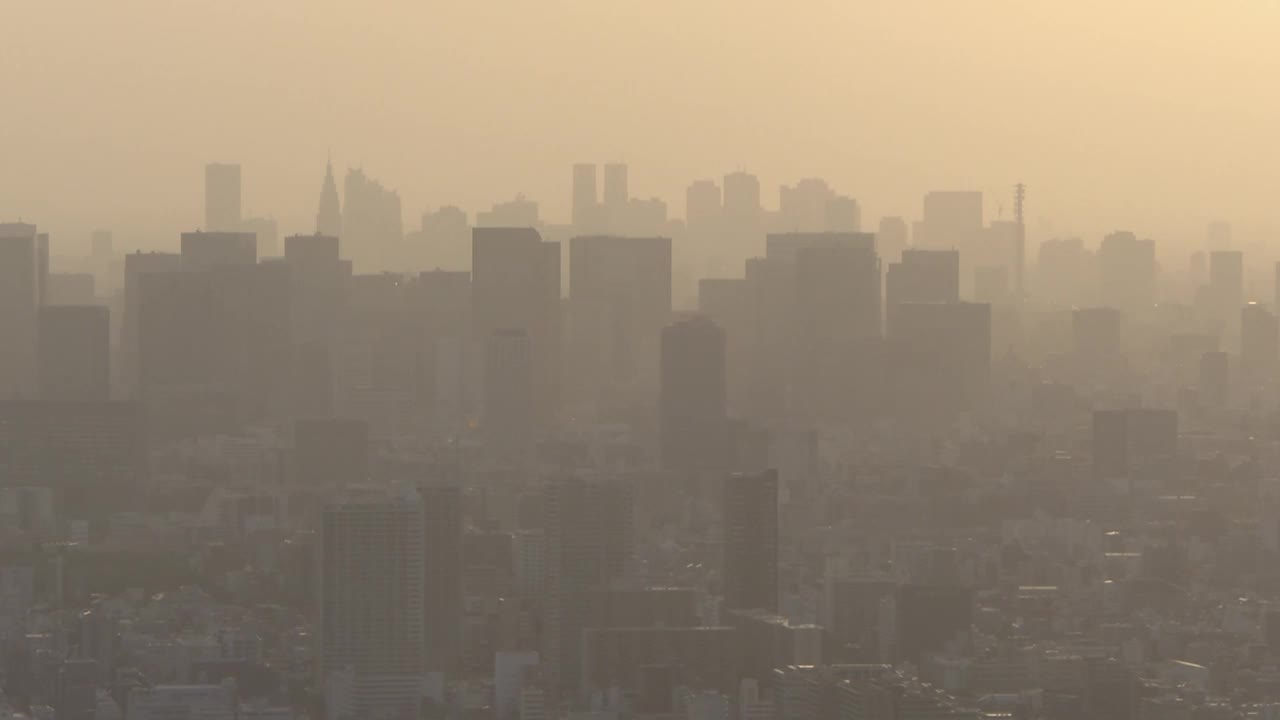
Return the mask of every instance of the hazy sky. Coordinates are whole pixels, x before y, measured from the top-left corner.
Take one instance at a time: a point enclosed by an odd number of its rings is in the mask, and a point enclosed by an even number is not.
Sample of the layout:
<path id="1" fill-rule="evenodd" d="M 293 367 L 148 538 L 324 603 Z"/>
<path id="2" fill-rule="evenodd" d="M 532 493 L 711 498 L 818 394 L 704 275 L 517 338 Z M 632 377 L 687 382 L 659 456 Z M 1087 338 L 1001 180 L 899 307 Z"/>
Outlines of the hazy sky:
<path id="1" fill-rule="evenodd" d="M 1232 218 L 1239 236 L 1271 224 L 1280 177 L 1278 4 L 1270 2 L 1079 2 L 904 0 L 823 2 L 732 0 L 495 0 L 484 2 L 331 2 L 327 0 L 9 0 L 1 3 L 0 219 L 24 218 L 47 227 L 66 248 L 99 225 L 116 229 L 118 247 L 166 245 L 201 220 L 203 163 L 214 160 L 243 163 L 246 211 L 277 216 L 282 234 L 311 230 L 327 150 L 340 170 L 353 163 L 400 192 L 410 229 L 424 209 L 454 202 L 471 211 L 522 191 L 541 202 L 544 219 L 566 218 L 572 161 L 628 161 L 633 195 L 666 197 L 673 215 L 684 215 L 683 189 L 690 180 L 742 168 L 761 176 L 767 206 L 776 206 L 778 185 L 816 174 L 859 200 L 870 223 L 883 214 L 919 215 L 920 195 L 931 188 L 987 191 L 990 217 L 1018 179 L 1027 182 L 1034 242 L 1042 218 L 1088 237 L 1120 225 L 1162 239 L 1199 240 L 1209 218 Z"/>

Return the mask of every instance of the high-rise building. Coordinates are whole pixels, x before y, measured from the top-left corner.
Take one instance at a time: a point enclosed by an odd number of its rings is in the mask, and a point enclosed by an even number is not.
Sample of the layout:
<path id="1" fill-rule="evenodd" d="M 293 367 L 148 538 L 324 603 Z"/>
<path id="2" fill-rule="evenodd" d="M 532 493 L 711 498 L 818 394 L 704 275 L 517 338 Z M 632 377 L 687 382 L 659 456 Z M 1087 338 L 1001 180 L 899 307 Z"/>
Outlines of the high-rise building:
<path id="1" fill-rule="evenodd" d="M 1138 240 L 1132 232 L 1119 231 L 1111 233 L 1104 237 L 1097 252 L 1097 262 L 1101 292 L 1099 304 L 1115 308 L 1130 314 L 1146 310 L 1155 300 L 1156 263 L 1154 240 Z"/>
<path id="2" fill-rule="evenodd" d="M 777 613 L 779 605 L 778 554 L 779 550 L 778 523 L 778 471 L 770 469 L 756 474 L 732 474 L 725 478 L 722 497 L 723 555 L 722 569 L 725 609 L 759 609 Z"/>
<path id="3" fill-rule="evenodd" d="M 328 682 L 337 673 L 350 672 L 356 717 L 367 717 L 384 713 L 395 715 L 417 712 L 424 670 L 425 566 L 423 509 L 420 501 L 399 498 L 334 504 L 324 507 L 320 523 L 320 607 L 319 628 L 321 681 Z"/>
<path id="4" fill-rule="evenodd" d="M 367 177 L 362 169 L 349 169 L 344 181 L 344 197 L 342 205 L 342 230 L 339 235 L 360 272 L 376 272 L 394 267 L 398 264 L 404 236 L 401 201 L 398 193 L 385 187 L 378 181 Z"/>
<path id="5" fill-rule="evenodd" d="M 607 218 L 607 227 L 609 232 L 616 234 L 631 234 L 628 221 L 630 200 L 628 182 L 628 166 L 624 163 L 609 163 L 604 165 L 603 210 Z"/>
<path id="6" fill-rule="evenodd" d="M 655 237 L 579 236 L 570 240 L 570 303 L 590 306 L 601 316 L 602 322 L 597 324 L 606 333 L 574 332 L 573 352 L 600 359 L 601 367 L 587 370 L 587 374 L 605 381 L 640 380 L 651 386 L 656 378 L 660 333 L 670 319 L 672 306 L 672 243 L 670 238 Z"/>
<path id="7" fill-rule="evenodd" d="M 1241 342 L 1240 367 L 1242 375 L 1250 381 L 1256 383 L 1267 383 L 1275 381 L 1280 370 L 1280 325 L 1275 314 L 1262 305 L 1250 302 L 1241 309 Z"/>
<path id="8" fill-rule="evenodd" d="M 1199 371 L 1198 393 L 1201 404 L 1207 408 L 1220 409 L 1225 408 L 1230 400 L 1229 357 L 1228 353 L 1220 351 L 1204 352 L 1200 358 Z"/>
<path id="9" fill-rule="evenodd" d="M 0 337 L 4 338 L 0 345 L 0 398 L 33 394 L 36 384 L 36 365 L 37 309 L 40 303 L 40 296 L 36 226 L 22 223 L 0 223 Z"/>
<path id="10" fill-rule="evenodd" d="M 326 166 L 326 175 L 322 186 L 316 220 L 316 235 L 338 238 L 342 232 L 342 216 L 340 200 L 333 172 L 331 159 Z"/>
<path id="11" fill-rule="evenodd" d="M 204 230 L 214 232 L 238 230 L 241 221 L 242 211 L 241 168 L 239 164 L 210 163 L 205 166 L 205 217 Z"/>
<path id="12" fill-rule="evenodd" d="M 257 244 L 256 235 L 251 232 L 221 232 L 198 231 L 181 234 L 181 266 L 184 271 L 190 271 L 221 267 L 238 266 L 251 266 L 257 263 Z"/>
<path id="13" fill-rule="evenodd" d="M 971 407 L 987 393 L 991 364 L 991 308 L 986 303 L 899 303 L 894 307 L 889 332 L 891 373 L 896 379 L 893 392 L 915 399 L 903 403 L 904 408 L 926 409 L 930 407 L 958 409 Z"/>
<path id="14" fill-rule="evenodd" d="M 489 337 L 484 352 L 485 363 L 484 374 L 482 425 L 486 441 L 493 451 L 519 453 L 530 449 L 534 440 L 535 424 L 533 382 L 528 333 L 523 330 L 495 330 Z"/>
<path id="15" fill-rule="evenodd" d="M 1244 302 L 1244 268 L 1243 253 L 1239 251 L 1220 250 L 1209 253 L 1209 279 L 1207 291 L 1207 297 L 1214 320 L 1218 322 L 1230 322 L 1234 320 L 1237 312 Z"/>
<path id="16" fill-rule="evenodd" d="M 760 252 L 760 243 L 764 232 L 760 182 L 756 176 L 739 171 L 725 175 L 723 179 L 723 236 L 730 244 L 726 250 L 733 253 L 732 258 L 758 256 Z"/>
<path id="17" fill-rule="evenodd" d="M 983 193 L 974 191 L 933 191 L 924 195 L 922 219 L 913 233 L 915 246 L 920 248 L 972 250 L 984 232 Z"/>
<path id="18" fill-rule="evenodd" d="M 605 586 L 625 573 L 630 561 L 633 541 L 633 495 L 631 485 L 621 480 L 568 477 L 551 480 L 545 487 L 544 521 L 545 525 L 546 619 L 543 632 L 543 653 L 549 677 L 563 687 L 576 688 L 581 667 L 582 636 L 586 590 Z"/>
<path id="19" fill-rule="evenodd" d="M 721 230 L 723 209 L 720 187 L 713 180 L 699 180 L 689 185 L 686 191 L 686 224 L 690 238 L 693 242 L 704 245 L 718 237 Z"/>
<path id="20" fill-rule="evenodd" d="M 780 225 L 785 230 L 795 232 L 858 232 L 861 224 L 860 209 L 855 199 L 836 194 L 822 178 L 804 178 L 793 186 L 781 186 L 779 207 Z"/>
<path id="21" fill-rule="evenodd" d="M 902 303 L 954 303 L 960 301 L 960 253 L 956 250 L 904 249 L 901 253 L 901 262 L 889 264 L 885 279 L 885 288 L 888 330 L 892 334 L 895 321 L 895 308 Z"/>
<path id="22" fill-rule="evenodd" d="M 148 471 L 147 432 L 144 413 L 138 404 L 127 402 L 33 401 L 0 401 L 0 484 L 15 487 L 51 487 L 59 493 L 63 515 L 70 518 L 103 521 L 113 512 L 127 510 L 146 481 Z"/>
<path id="23" fill-rule="evenodd" d="M 697 316 L 663 328 L 661 342 L 661 375 L 659 397 L 659 427 L 662 463 L 668 469 L 716 469 L 725 467 L 728 453 L 726 342 L 724 331 L 708 318 Z"/>
<path id="24" fill-rule="evenodd" d="M 368 480 L 370 467 L 370 440 L 368 424 L 359 420 L 339 418 L 298 418 L 294 426 L 294 482 L 313 487 L 337 487 L 364 483 Z"/>
<path id="25" fill-rule="evenodd" d="M 139 384 L 140 318 L 142 276 L 153 273 L 168 273 L 181 271 L 181 255 L 176 253 L 137 252 L 125 255 L 124 274 L 124 304 L 121 328 L 120 363 L 123 387 L 127 396 L 132 396 Z"/>
<path id="26" fill-rule="evenodd" d="M 462 630 L 463 626 L 463 499 L 461 486 L 448 481 L 420 485 L 419 492 L 422 498 L 425 537 L 423 550 L 425 587 L 424 608 L 425 663 L 427 671 L 438 671 L 450 674 L 459 671 L 463 656 Z"/>
<path id="27" fill-rule="evenodd" d="M 110 397 L 110 328 L 108 307 L 91 306 L 45 306 L 40 309 L 38 324 L 38 353 L 40 398 L 47 400 L 105 401 Z"/>
<path id="28" fill-rule="evenodd" d="M 1125 478 L 1149 468 L 1166 471 L 1169 463 L 1178 456 L 1178 411 L 1155 408 L 1129 408 L 1120 410 L 1094 410 L 1092 418 L 1093 467 L 1095 475 L 1104 478 Z"/>
<path id="29" fill-rule="evenodd" d="M 472 337 L 484 343 L 495 331 L 522 330 L 527 334 L 534 402 L 532 411 L 539 421 L 549 417 L 556 411 L 559 400 L 561 326 L 560 321 L 560 243 L 544 242 L 536 230 L 529 228 L 475 228 L 473 232 L 472 284 Z"/>

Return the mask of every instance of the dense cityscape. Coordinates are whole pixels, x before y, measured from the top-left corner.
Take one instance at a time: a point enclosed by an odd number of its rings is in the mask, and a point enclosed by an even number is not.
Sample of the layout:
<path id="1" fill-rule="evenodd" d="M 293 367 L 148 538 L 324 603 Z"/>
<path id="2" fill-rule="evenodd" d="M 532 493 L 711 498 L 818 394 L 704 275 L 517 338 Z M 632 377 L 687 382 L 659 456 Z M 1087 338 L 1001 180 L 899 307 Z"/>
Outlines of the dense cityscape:
<path id="1" fill-rule="evenodd" d="M 88 255 L 67 253 L 33 218 L 0 224 L 0 676 L 6 717 L 63 720 L 361 720 L 368 718 L 643 720 L 1223 720 L 1280 718 L 1280 321 L 1280 262 L 1246 254 L 1225 221 L 1205 228 L 1202 247 L 1181 258 L 1123 229 L 1098 238 L 1029 237 L 1023 213 L 1035 190 L 1011 181 L 1005 198 L 961 190 L 924 193 L 918 216 L 864 220 L 861 204 L 815 177 L 779 187 L 775 205 L 747 171 L 690 183 L 681 219 L 662 200 L 631 197 L 627 164 L 577 164 L 566 177 L 572 217 L 554 224 L 525 196 L 476 212 L 437 207 L 406 229 L 399 195 L 359 168 L 319 173 L 315 224 L 282 238 L 275 220 L 243 213 L 240 164 L 206 165 L 203 215 L 165 251 L 125 252 L 110 230 L 93 232 Z"/>

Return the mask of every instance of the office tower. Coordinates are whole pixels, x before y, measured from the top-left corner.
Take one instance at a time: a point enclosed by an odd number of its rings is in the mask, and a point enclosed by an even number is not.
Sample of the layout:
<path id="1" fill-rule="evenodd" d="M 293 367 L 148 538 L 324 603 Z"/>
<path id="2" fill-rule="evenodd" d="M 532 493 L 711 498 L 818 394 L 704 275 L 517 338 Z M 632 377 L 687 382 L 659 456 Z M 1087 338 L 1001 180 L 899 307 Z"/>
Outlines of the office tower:
<path id="1" fill-rule="evenodd" d="M 1241 340 L 1240 367 L 1242 375 L 1250 381 L 1256 383 L 1268 383 L 1276 380 L 1277 370 L 1280 370 L 1280 325 L 1275 314 L 1262 305 L 1250 302 L 1241 309 Z"/>
<path id="2" fill-rule="evenodd" d="M 145 273 L 139 276 L 139 382 L 150 403 L 164 403 L 194 394 L 220 398 L 217 402 L 231 404 L 231 416 L 243 422 L 281 415 L 288 388 L 284 380 L 289 370 L 292 347 L 290 336 L 290 284 L 287 264 L 279 262 L 259 265 L 213 267 L 209 269 L 171 273 Z M 227 416 L 174 407 L 175 415 L 168 421 L 159 420 L 165 415 L 157 408 L 155 419 L 164 430 L 178 431 L 184 419 Z"/>
<path id="3" fill-rule="evenodd" d="M 1118 309 L 1130 314 L 1147 310 L 1155 301 L 1156 262 L 1154 240 L 1138 240 L 1132 232 L 1112 232 L 1104 237 L 1097 252 L 1097 262 L 1100 284 L 1100 304 Z"/>
<path id="4" fill-rule="evenodd" d="M 904 249 L 901 253 L 901 262 L 889 264 L 885 277 L 886 319 L 888 332 L 893 335 L 897 309 L 903 303 L 957 303 L 960 298 L 960 253 L 955 250 Z"/>
<path id="5" fill-rule="evenodd" d="M 727 460 L 727 431 L 726 338 L 723 330 L 710 320 L 700 316 L 677 322 L 663 329 L 661 341 L 661 373 L 659 397 L 659 427 L 662 463 L 668 469 L 721 469 Z"/>
<path id="6" fill-rule="evenodd" d="M 443 268 L 456 271 L 469 270 L 471 261 L 471 227 L 466 211 L 454 206 L 444 206 L 432 213 L 424 213 L 421 222 L 423 241 L 427 246 L 423 251 L 425 256 L 431 260 L 423 265 L 428 268 Z"/>
<path id="7" fill-rule="evenodd" d="M 40 288 L 36 226 L 22 223 L 0 223 L 0 339 L 0 397 L 12 397 L 31 394 L 36 388 L 36 335 L 37 309 L 40 303 Z"/>
<path id="8" fill-rule="evenodd" d="M 153 273 L 167 273 L 178 272 L 181 268 L 181 255 L 174 253 L 148 253 L 136 252 L 125 255 L 124 274 L 124 303 L 120 345 L 122 380 L 126 395 L 132 395 L 139 383 L 139 337 L 142 276 Z"/>
<path id="9" fill-rule="evenodd" d="M 49 487 L 59 493 L 62 513 L 68 518 L 104 521 L 113 512 L 127 509 L 146 481 L 148 464 L 146 422 L 141 406 L 128 402 L 103 402 L 14 400 L 0 403 L 0 484 L 12 487 Z"/>
<path id="10" fill-rule="evenodd" d="M 476 215 L 475 228 L 532 228 L 540 225 L 538 202 L 527 199 L 523 194 L 517 194 L 514 199 L 502 202 L 495 202 L 488 211 L 478 211 Z"/>
<path id="11" fill-rule="evenodd" d="M 342 230 L 339 235 L 361 272 L 374 272 L 396 267 L 404 236 L 403 219 L 400 197 L 396 191 L 386 188 L 379 182 L 366 176 L 362 169 L 349 169 L 344 181 L 344 197 L 342 205 Z"/>
<path id="12" fill-rule="evenodd" d="M 793 186 L 781 186 L 779 212 L 780 227 L 793 232 L 859 232 L 861 223 L 860 210 L 856 200 L 837 194 L 821 178 L 804 178 Z"/>
<path id="13" fill-rule="evenodd" d="M 716 238 L 721 230 L 723 209 L 720 188 L 713 180 L 699 180 L 689 185 L 686 191 L 686 224 L 690 239 L 699 245 L 704 245 Z"/>
<path id="14" fill-rule="evenodd" d="M 825 248 L 830 249 L 836 248 L 855 249 L 875 253 L 875 237 L 873 233 L 850 232 L 824 232 L 795 232 L 769 233 L 766 237 L 766 252 L 765 259 L 781 261 L 787 263 L 794 263 L 801 250 Z"/>
<path id="15" fill-rule="evenodd" d="M 609 163 L 604 165 L 604 179 L 602 208 L 605 215 L 605 226 L 609 232 L 616 234 L 630 234 L 629 211 L 630 200 L 628 184 L 628 166 L 623 163 Z"/>
<path id="16" fill-rule="evenodd" d="M 335 487 L 366 482 L 369 478 L 370 462 L 370 440 L 368 424 L 360 420 L 336 418 L 298 418 L 294 424 L 294 482 L 313 487 Z"/>
<path id="17" fill-rule="evenodd" d="M 876 250 L 884 263 L 895 263 L 899 261 L 903 252 L 909 244 L 909 227 L 903 218 L 895 216 L 881 218 L 876 235 Z"/>
<path id="18" fill-rule="evenodd" d="M 604 382 L 642 380 L 651 387 L 656 378 L 661 330 L 670 320 L 672 304 L 672 244 L 670 238 L 649 238 L 602 236 L 578 236 L 570 240 L 570 301 L 572 305 L 592 308 L 604 321 L 597 326 L 605 330 L 604 334 L 587 332 L 577 334 L 574 351 L 600 358 L 600 366 L 587 371 Z"/>
<path id="19" fill-rule="evenodd" d="M 967 644 L 974 613 L 973 591 L 967 587 L 936 585 L 912 585 L 900 586 L 893 603 L 896 654 L 900 660 L 919 664 L 926 653 L 943 651 L 956 642 Z"/>
<path id="20" fill-rule="evenodd" d="M 777 613 L 779 600 L 778 567 L 778 476 L 776 470 L 771 469 L 755 474 L 732 474 L 725 478 L 722 497 L 723 555 L 722 567 L 724 607 L 730 609 L 759 609 Z"/>
<path id="21" fill-rule="evenodd" d="M 181 268 L 185 271 L 191 271 L 230 266 L 251 266 L 257 264 L 257 240 L 253 232 L 206 232 L 198 231 L 181 234 Z"/>
<path id="22" fill-rule="evenodd" d="M 1229 322 L 1235 319 L 1235 313 L 1244 303 L 1244 272 L 1243 253 L 1239 251 L 1224 251 L 1212 251 L 1209 256 L 1209 279 L 1207 291 L 1207 297 L 1214 320 L 1218 322 Z"/>
<path id="23" fill-rule="evenodd" d="M 37 278 L 37 297 L 40 305 L 44 305 L 46 301 L 48 278 L 50 271 L 50 239 L 48 233 L 37 233 L 36 238 Z"/>
<path id="24" fill-rule="evenodd" d="M 894 309 L 888 339 L 891 345 L 890 370 L 898 378 L 893 390 L 916 400 L 905 404 L 924 410 L 932 403 L 936 408 L 958 409 L 972 407 L 985 396 L 990 378 L 991 358 L 991 313 L 989 304 L 962 303 L 899 303 Z"/>
<path id="25" fill-rule="evenodd" d="M 45 400 L 106 401 L 110 395 L 110 329 L 108 308 L 99 306 L 48 306 L 40 308 L 38 319 L 38 370 L 40 397 Z"/>
<path id="26" fill-rule="evenodd" d="M 1178 416 L 1176 411 L 1151 408 L 1130 408 L 1121 410 L 1094 410 L 1092 417 L 1093 463 L 1095 475 L 1104 478 L 1124 478 L 1148 469 L 1165 470 L 1168 463 L 1176 458 L 1178 450 Z"/>
<path id="27" fill-rule="evenodd" d="M 43 305 L 53 306 L 66 305 L 91 305 L 98 304 L 95 289 L 96 283 L 94 273 L 51 273 L 46 279 L 44 300 Z"/>
<path id="28" fill-rule="evenodd" d="M 424 670 L 425 564 L 425 530 L 421 501 L 405 498 L 331 504 L 323 509 L 320 522 L 320 607 L 319 628 L 321 682 L 329 682 L 336 673 L 351 672 L 356 718 L 380 714 L 417 713 Z"/>
<path id="29" fill-rule="evenodd" d="M 831 638 L 837 645 L 837 651 L 850 660 L 858 662 L 872 662 L 879 657 L 879 622 L 881 602 L 895 594 L 899 585 L 898 581 L 890 577 L 871 576 L 859 577 L 842 577 L 835 576 L 826 578 L 825 589 L 823 624 L 831 633 Z"/>
<path id="30" fill-rule="evenodd" d="M 836 418 L 848 415 L 860 358 L 865 356 L 865 346 L 881 338 L 881 266 L 873 249 L 863 247 L 818 246 L 799 249 L 795 262 L 795 302 L 791 324 L 793 330 L 790 386 L 797 410 L 808 415 Z"/>
<path id="31" fill-rule="evenodd" d="M 237 227 L 237 231 L 254 235 L 257 256 L 264 258 L 278 258 L 281 251 L 279 244 L 279 234 L 277 221 L 272 217 L 256 216 L 242 219 Z"/>
<path id="32" fill-rule="evenodd" d="M 326 174 L 322 186 L 317 214 L 315 231 L 316 235 L 338 238 L 342 232 L 342 212 L 331 160 L 326 163 Z"/>
<path id="33" fill-rule="evenodd" d="M 914 234 L 914 246 L 921 248 L 972 250 L 982 234 L 984 225 L 982 193 L 973 191 L 933 191 L 924 195 L 922 219 Z"/>
<path id="34" fill-rule="evenodd" d="M 484 352 L 485 363 L 482 425 L 486 443 L 496 452 L 519 453 L 527 451 L 533 446 L 535 425 L 534 396 L 529 337 L 525 330 L 497 330 L 489 335 Z"/>
<path id="35" fill-rule="evenodd" d="M 1039 246 L 1035 269 L 1035 295 L 1048 302 L 1060 305 L 1071 305 L 1081 302 L 1084 294 L 1090 285 L 1088 281 L 1094 268 L 1092 253 L 1085 249 L 1082 239 L 1077 238 L 1053 239 L 1042 242 Z M 1091 297 L 1089 302 L 1096 302 L 1098 297 Z"/>
<path id="36" fill-rule="evenodd" d="M 1207 408 L 1220 409 L 1225 408 L 1230 400 L 1229 359 L 1228 353 L 1219 351 L 1203 353 L 1200 360 L 1198 391 L 1200 402 Z"/>
<path id="37" fill-rule="evenodd" d="M 463 498 L 461 486 L 448 482 L 435 482 L 420 485 L 425 532 L 423 553 L 425 587 L 423 628 L 425 639 L 425 662 L 427 671 L 439 671 L 450 675 L 460 670 L 463 654 L 462 637 L 463 619 Z"/>
<path id="38" fill-rule="evenodd" d="M 597 209 L 598 201 L 596 177 L 596 165 L 592 163 L 578 163 L 573 166 L 572 202 L 571 221 L 575 229 L 580 232 L 594 227 L 597 217 Z"/>
<path id="39" fill-rule="evenodd" d="M 736 260 L 738 256 L 749 257 L 758 255 L 760 243 L 764 232 L 761 203 L 760 183 L 756 176 L 740 171 L 723 176 L 723 233 Z"/>
<path id="40" fill-rule="evenodd" d="M 605 586 L 625 573 L 631 557 L 633 538 L 633 498 L 631 485 L 621 480 L 568 477 L 549 481 L 545 488 L 544 518 L 546 549 L 546 619 L 543 632 L 543 655 L 550 678 L 562 687 L 577 688 L 581 661 L 585 590 Z"/>
<path id="41" fill-rule="evenodd" d="M 239 164 L 210 163 L 205 166 L 205 220 L 203 229 L 210 232 L 233 231 L 238 229 L 242 217 L 241 204 L 242 199 L 241 182 L 241 168 Z"/>
<path id="42" fill-rule="evenodd" d="M 529 650 L 499 650 L 494 657 L 494 715 L 497 720 L 519 720 L 519 704 L 521 691 L 526 673 L 538 667 L 539 657 L 537 652 Z"/>
<path id="43" fill-rule="evenodd" d="M 485 342 L 497 330 L 523 330 L 528 338 L 533 397 L 533 413 L 538 422 L 552 416 L 557 408 L 559 396 L 560 358 L 560 243 L 544 242 L 536 230 L 529 228 L 477 228 L 473 230 L 472 253 L 472 337 Z"/>
<path id="44" fill-rule="evenodd" d="M 469 272 L 436 270 L 421 273 L 409 289 L 409 306 L 425 327 L 425 373 L 429 379 L 423 386 L 428 395 L 424 400 L 437 420 L 447 423 L 463 422 L 475 403 L 473 386 L 475 377 L 471 367 L 473 352 L 469 341 L 472 324 L 471 307 L 471 276 Z"/>

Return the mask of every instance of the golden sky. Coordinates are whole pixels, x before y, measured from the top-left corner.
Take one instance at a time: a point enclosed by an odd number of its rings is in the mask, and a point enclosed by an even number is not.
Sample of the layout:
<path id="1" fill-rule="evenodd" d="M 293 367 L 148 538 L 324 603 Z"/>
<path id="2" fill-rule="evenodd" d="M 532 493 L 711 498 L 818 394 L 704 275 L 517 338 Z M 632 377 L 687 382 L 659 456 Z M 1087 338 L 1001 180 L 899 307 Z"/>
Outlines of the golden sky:
<path id="1" fill-rule="evenodd" d="M 934 188 L 987 191 L 990 217 L 1016 180 L 1028 183 L 1033 242 L 1048 232 L 1078 232 L 1093 244 L 1104 230 L 1122 226 L 1170 243 L 1200 242 L 1209 219 L 1231 218 L 1239 236 L 1266 240 L 1280 187 L 1280 91 L 1280 2 L 913 0 L 822 2 L 811 0 L 488 0 L 481 2 L 278 0 L 0 0 L 0 93 L 0 220 L 24 216 L 80 248 L 95 225 L 116 229 L 119 247 L 176 244 L 176 233 L 200 223 L 204 162 L 242 162 L 246 210 L 277 216 L 282 234 L 312 230 L 325 155 L 331 149 L 339 171 L 353 163 L 400 192 L 410 229 L 424 209 L 454 202 L 472 211 L 522 191 L 541 202 L 544 219 L 567 218 L 571 162 L 628 161 L 633 195 L 666 197 L 673 215 L 682 215 L 687 182 L 742 168 L 761 176 L 766 206 L 776 206 L 778 185 L 816 174 L 860 201 L 869 224 L 887 213 L 918 217 L 921 194 Z"/>

